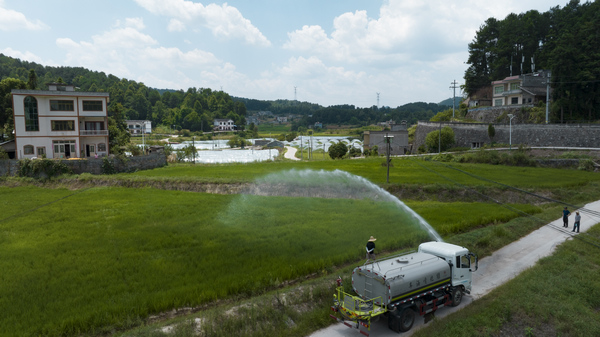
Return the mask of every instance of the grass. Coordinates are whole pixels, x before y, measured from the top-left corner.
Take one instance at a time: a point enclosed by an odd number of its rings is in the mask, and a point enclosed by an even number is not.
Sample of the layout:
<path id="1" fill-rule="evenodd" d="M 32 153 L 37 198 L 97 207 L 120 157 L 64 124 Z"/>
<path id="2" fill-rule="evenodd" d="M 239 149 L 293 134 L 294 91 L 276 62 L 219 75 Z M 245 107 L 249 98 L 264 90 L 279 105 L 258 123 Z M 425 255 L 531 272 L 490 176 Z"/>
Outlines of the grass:
<path id="1" fill-rule="evenodd" d="M 547 168 L 515 167 L 481 164 L 466 164 L 458 163 L 446 164 L 410 159 L 392 159 L 393 167 L 390 167 L 390 184 L 410 184 L 429 185 L 434 184 L 451 185 L 455 182 L 471 186 L 486 185 L 495 187 L 493 183 L 477 179 L 466 174 L 460 173 L 450 167 L 458 168 L 468 173 L 509 185 L 525 188 L 566 188 L 585 185 L 591 181 L 600 181 L 600 176 L 592 172 Z M 166 167 L 126 174 L 113 175 L 110 179 L 134 179 L 138 178 L 147 179 L 182 179 L 192 181 L 223 183 L 235 183 L 250 182 L 263 175 L 276 172 L 293 169 L 307 169 L 332 171 L 338 169 L 363 177 L 377 184 L 385 184 L 387 171 L 386 167 L 382 165 L 384 158 L 377 157 L 358 160 L 320 160 L 296 162 L 289 161 L 267 162 L 240 164 L 171 164 Z M 452 177 L 452 181 L 445 179 L 444 176 Z M 314 158 L 320 158 L 318 153 Z"/>
<path id="2" fill-rule="evenodd" d="M 1 213 L 13 216 L 0 221 L 0 269 L 11 271 L 1 276 L 3 286 L 0 290 L 0 335 L 68 335 L 105 332 L 139 325 L 149 314 L 187 306 L 195 306 L 218 299 L 259 294 L 266 289 L 280 286 L 283 282 L 314 273 L 322 273 L 332 267 L 362 258 L 365 238 L 374 234 L 380 237 L 377 250 L 388 251 L 415 246 L 428 237 L 414 221 L 393 204 L 368 200 L 273 197 L 242 195 L 218 195 L 149 189 L 93 188 L 81 191 L 27 187 L 9 188 L 0 188 Z M 414 203 L 413 207 L 441 231 L 454 233 L 483 225 L 490 220 L 477 215 L 482 208 L 492 217 L 510 219 L 505 209 L 477 203 L 436 204 Z M 440 212 L 453 214 L 467 222 L 452 225 L 435 215 Z M 526 210 L 537 211 L 534 207 L 522 206 Z"/>
<path id="3" fill-rule="evenodd" d="M 336 275 L 341 275 L 347 287 L 351 284 L 350 276 L 355 263 L 350 264 L 329 271 L 326 276 L 304 283 L 298 287 L 277 290 L 258 297 L 217 306 L 194 314 L 155 324 L 151 324 L 126 332 L 123 336 L 138 337 L 166 337 L 171 335 L 160 331 L 160 327 L 169 326 L 175 329 L 177 336 L 229 336 L 233 335 L 240 336 L 304 336 L 333 323 L 329 316 Z M 477 324 L 477 328 L 463 324 L 464 316 L 444 318 L 445 324 L 437 327 L 432 331 L 428 330 L 422 335 L 461 336 L 491 336 L 508 335 L 511 331 L 515 336 L 523 335 L 528 327 L 536 336 L 557 335 L 544 330 L 544 324 L 531 317 L 526 321 L 518 320 L 519 314 L 509 312 L 509 316 L 516 317 L 510 322 L 504 324 L 502 331 L 506 333 L 493 332 L 492 326 L 497 323 L 497 319 L 504 317 L 509 309 L 501 307 L 487 315 L 481 315 L 472 321 Z M 541 223 L 525 218 L 515 218 L 505 223 L 497 223 L 484 227 L 477 227 L 466 233 L 457 234 L 446 238 L 448 242 L 465 246 L 476 252 L 480 258 L 491 255 L 494 251 L 540 227 Z M 504 293 L 492 293 L 484 298 L 485 307 L 503 297 Z M 555 219 L 555 209 L 551 207 L 538 214 L 538 217 Z M 546 312 L 541 316 L 544 323 L 547 315 L 554 312 L 554 306 L 538 307 Z M 570 285 L 570 278 L 559 272 L 557 276 L 563 280 L 560 284 Z M 507 301 L 515 309 L 514 303 L 521 303 L 519 294 Z M 460 324 L 460 331 L 447 332 L 446 327 Z M 584 318 L 588 320 L 597 319 L 592 315 Z M 551 287 L 555 285 L 544 282 L 544 286 Z M 570 333 L 564 335 L 586 335 L 584 334 Z M 473 310 L 476 316 L 480 310 Z M 519 278 L 512 282 L 520 283 Z M 578 275 L 575 269 L 572 275 Z M 524 298 L 531 295 L 523 294 Z M 485 247 L 480 244 L 485 241 Z"/>

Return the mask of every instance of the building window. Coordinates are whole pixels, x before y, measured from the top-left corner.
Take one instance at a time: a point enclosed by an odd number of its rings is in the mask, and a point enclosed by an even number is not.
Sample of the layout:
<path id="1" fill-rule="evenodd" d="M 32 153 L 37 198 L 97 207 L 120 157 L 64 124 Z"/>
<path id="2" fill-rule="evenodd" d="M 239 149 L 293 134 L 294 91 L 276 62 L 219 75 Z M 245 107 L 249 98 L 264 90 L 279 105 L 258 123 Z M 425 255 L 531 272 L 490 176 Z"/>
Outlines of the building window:
<path id="1" fill-rule="evenodd" d="M 495 104 L 493 105 L 498 106 L 502 106 L 503 104 L 503 100 L 501 99 L 496 99 L 495 102 Z"/>
<path id="2" fill-rule="evenodd" d="M 27 145 L 23 147 L 24 151 L 24 154 L 27 155 L 33 155 L 34 153 L 34 147 L 31 145 Z"/>
<path id="3" fill-rule="evenodd" d="M 46 152 L 45 151 L 45 147 L 38 147 L 36 148 L 37 152 L 37 156 L 40 157 L 41 157 L 45 156 Z"/>
<path id="4" fill-rule="evenodd" d="M 99 144 L 98 145 L 98 152 L 105 152 L 106 150 L 106 145 L 105 143 L 101 143 Z"/>
<path id="5" fill-rule="evenodd" d="M 511 92 L 513 90 L 518 90 L 519 88 L 519 83 L 517 82 L 516 83 L 512 83 L 510 84 L 510 88 Z"/>
<path id="6" fill-rule="evenodd" d="M 102 122 L 85 122 L 85 130 L 104 130 L 104 123 Z"/>
<path id="7" fill-rule="evenodd" d="M 511 100 L 511 104 L 518 104 L 518 97 L 512 97 Z"/>
<path id="8" fill-rule="evenodd" d="M 502 89 L 504 89 L 503 86 L 496 86 L 494 89 L 494 93 L 497 94 L 502 94 L 504 90 Z"/>
<path id="9" fill-rule="evenodd" d="M 73 100 L 50 100 L 50 110 L 53 111 L 74 111 L 74 104 Z"/>
<path id="10" fill-rule="evenodd" d="M 51 125 L 52 131 L 74 131 L 74 121 L 71 121 L 65 120 L 63 121 L 51 121 Z"/>
<path id="11" fill-rule="evenodd" d="M 36 97 L 28 96 L 24 99 L 25 121 L 25 125 L 26 131 L 39 131 L 39 126 L 38 109 Z"/>
<path id="12" fill-rule="evenodd" d="M 83 103 L 83 111 L 103 111 L 103 102 L 101 101 L 88 101 L 84 100 Z"/>

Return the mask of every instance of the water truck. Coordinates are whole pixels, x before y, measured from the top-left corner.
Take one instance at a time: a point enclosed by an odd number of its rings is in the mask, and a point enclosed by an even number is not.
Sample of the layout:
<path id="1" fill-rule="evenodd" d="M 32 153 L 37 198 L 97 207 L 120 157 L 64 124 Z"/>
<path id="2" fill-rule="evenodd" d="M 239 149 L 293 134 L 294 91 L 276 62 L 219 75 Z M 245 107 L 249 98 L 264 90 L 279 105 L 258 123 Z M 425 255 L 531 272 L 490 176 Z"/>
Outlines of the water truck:
<path id="1" fill-rule="evenodd" d="M 461 302 L 464 293 L 470 294 L 472 279 L 471 273 L 478 269 L 478 257 L 464 247 L 442 242 L 427 242 L 419 245 L 417 252 L 411 252 L 380 260 L 376 260 L 355 268 L 352 274 L 352 288 L 357 295 L 345 293 L 341 280 L 338 277 L 334 305 L 330 308 L 336 313 L 329 316 L 350 327 L 358 329 L 361 334 L 370 336 L 364 328 L 370 331 L 371 322 L 385 316 L 388 321 L 388 327 L 395 332 L 405 332 L 411 329 L 417 314 L 430 318 L 437 309 L 447 306 L 458 306 Z"/>

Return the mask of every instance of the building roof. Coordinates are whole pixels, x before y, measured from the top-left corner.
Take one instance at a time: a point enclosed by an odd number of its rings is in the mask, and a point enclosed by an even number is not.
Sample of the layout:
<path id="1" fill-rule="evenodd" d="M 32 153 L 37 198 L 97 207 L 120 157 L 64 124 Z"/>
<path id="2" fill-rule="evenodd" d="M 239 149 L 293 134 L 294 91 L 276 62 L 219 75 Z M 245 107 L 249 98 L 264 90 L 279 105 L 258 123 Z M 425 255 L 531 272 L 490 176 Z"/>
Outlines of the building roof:
<path id="1" fill-rule="evenodd" d="M 21 95 L 44 96 L 75 96 L 98 97 L 109 97 L 109 92 L 93 92 L 71 91 L 45 90 L 36 90 L 16 89 L 12 89 L 10 94 L 17 95 Z"/>

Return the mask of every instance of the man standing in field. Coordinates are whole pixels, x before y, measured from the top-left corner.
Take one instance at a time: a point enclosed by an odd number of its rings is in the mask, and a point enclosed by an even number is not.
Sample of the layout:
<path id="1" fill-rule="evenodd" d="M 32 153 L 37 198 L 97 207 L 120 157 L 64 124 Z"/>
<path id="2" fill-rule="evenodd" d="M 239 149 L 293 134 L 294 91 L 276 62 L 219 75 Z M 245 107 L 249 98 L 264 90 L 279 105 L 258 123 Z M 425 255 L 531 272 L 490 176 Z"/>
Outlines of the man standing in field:
<path id="1" fill-rule="evenodd" d="M 366 253 L 367 262 L 370 260 L 375 260 L 376 258 L 375 253 L 374 255 L 375 244 L 376 238 L 375 238 L 372 236 L 371 236 L 367 243 L 366 247 L 367 255 Z"/>
<path id="2" fill-rule="evenodd" d="M 564 227 L 568 228 L 568 217 L 569 217 L 571 213 L 567 208 L 568 207 L 564 207 L 563 214 L 563 227 Z"/>

